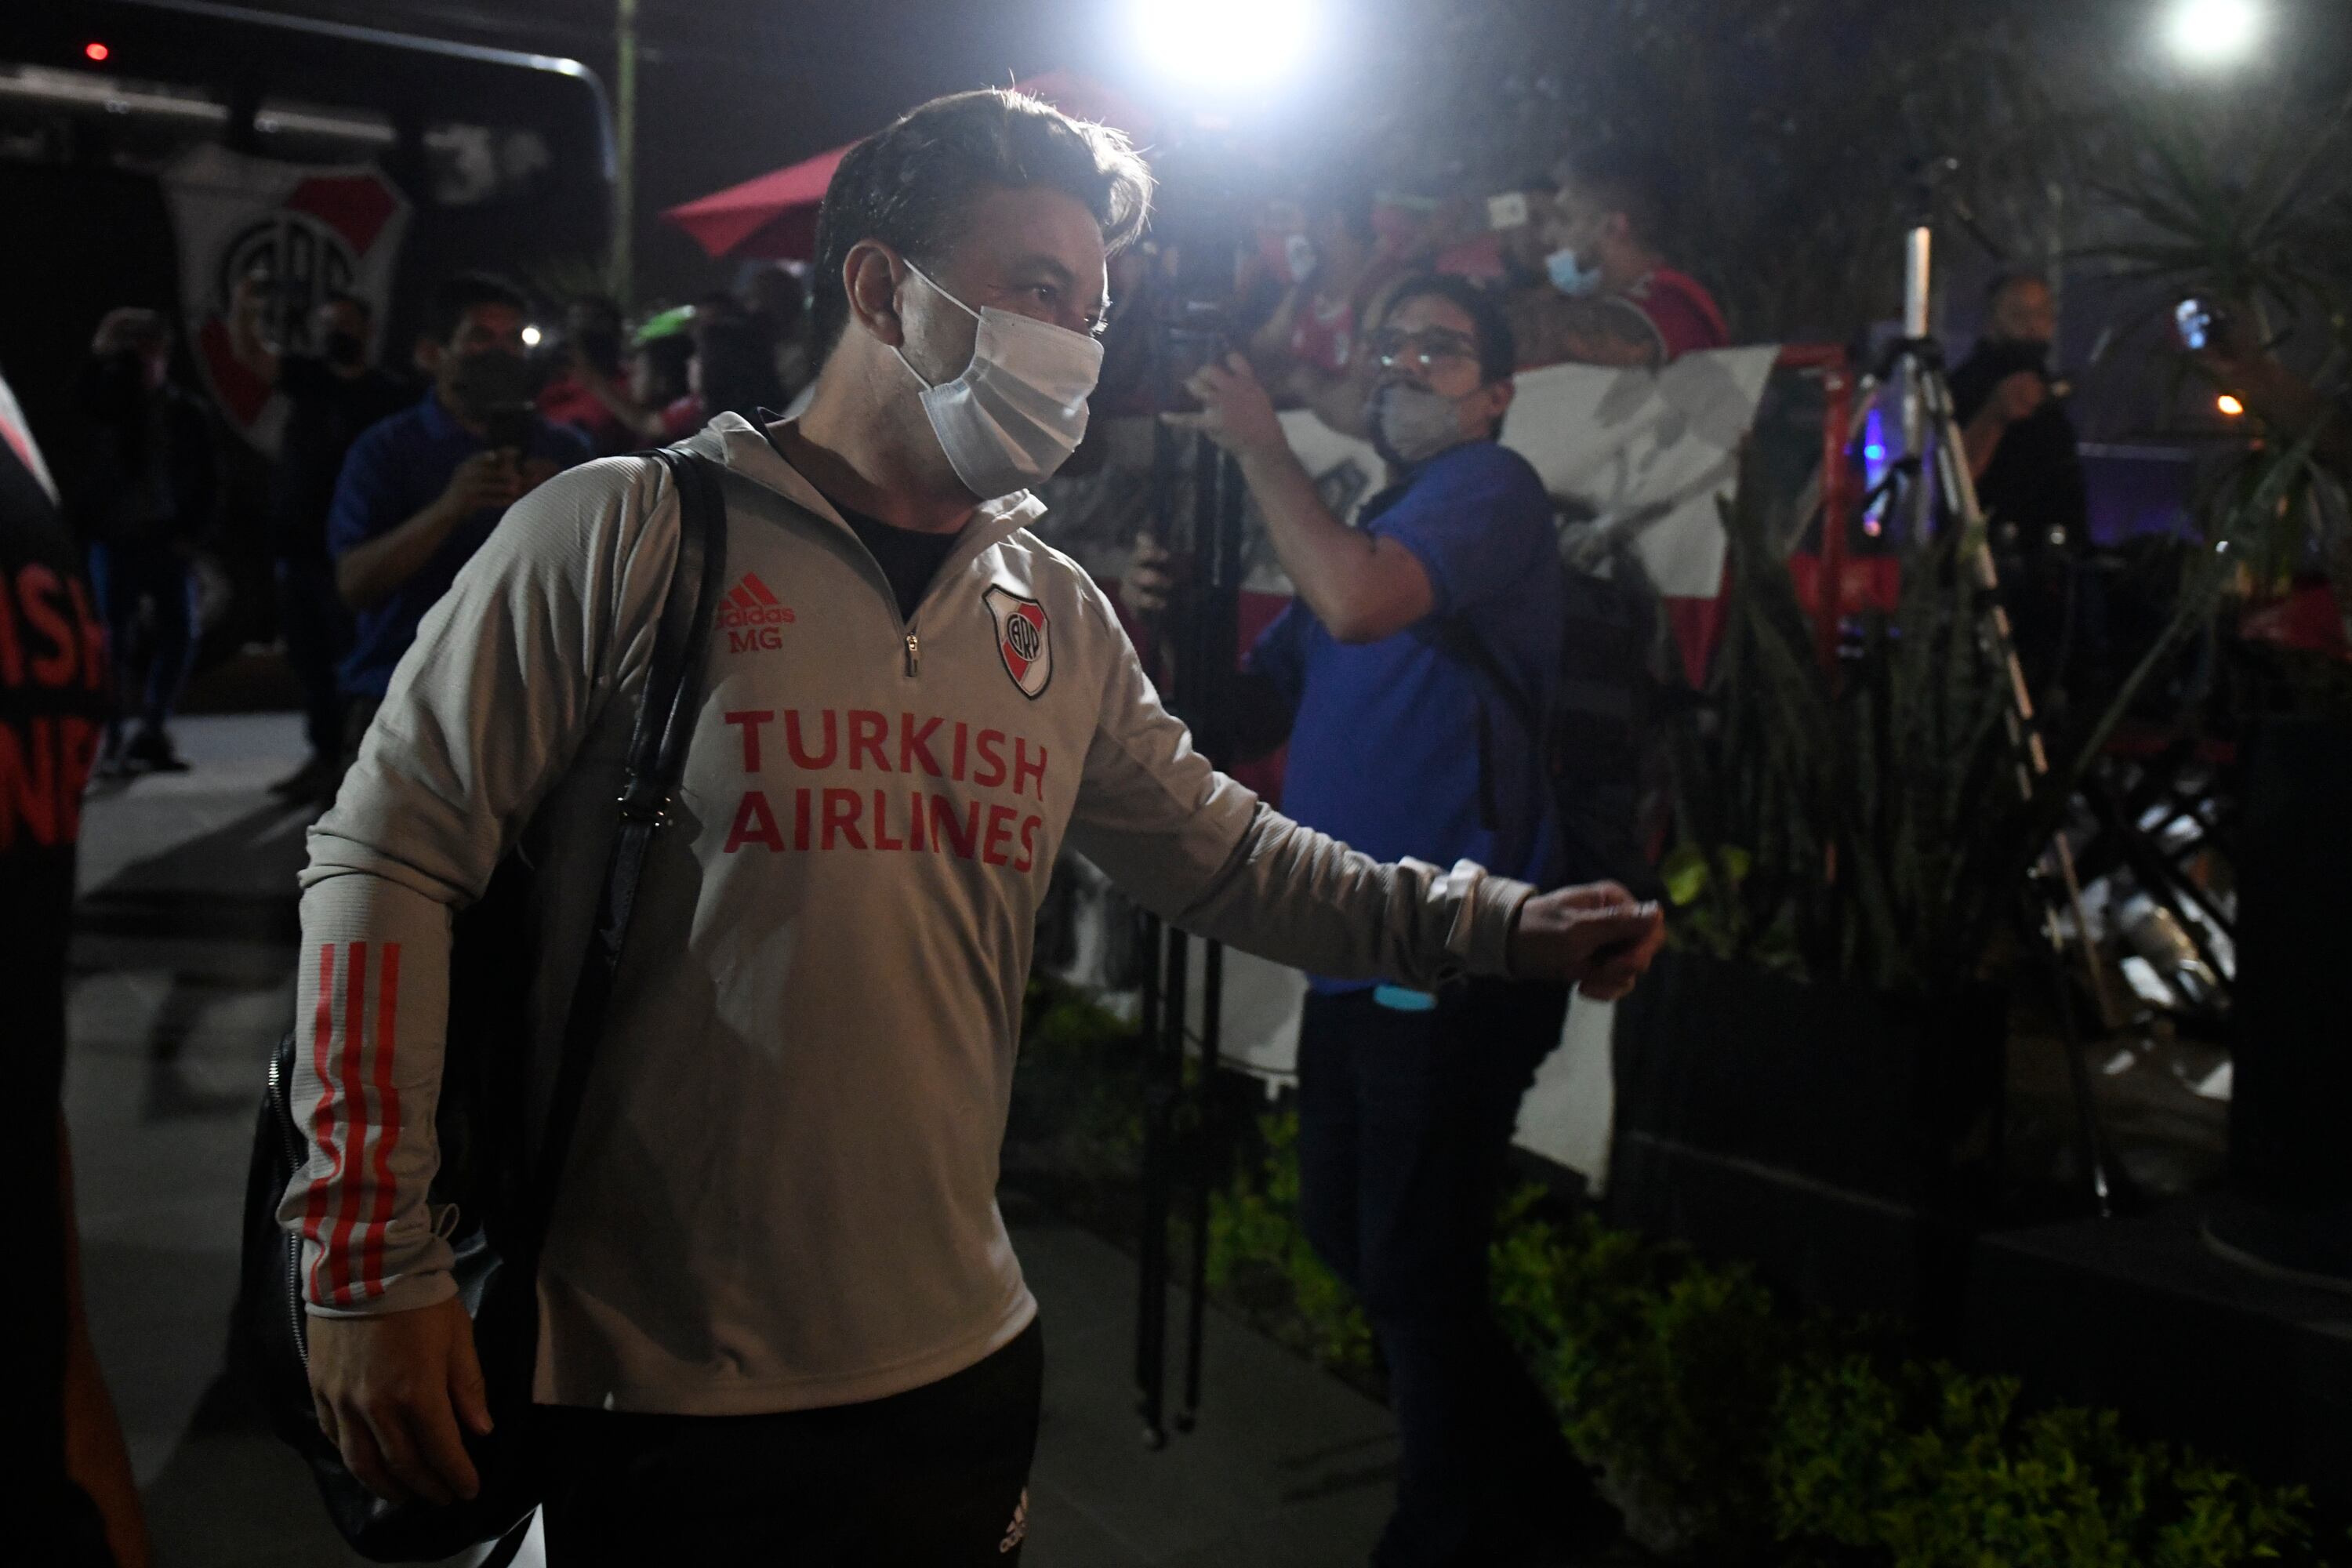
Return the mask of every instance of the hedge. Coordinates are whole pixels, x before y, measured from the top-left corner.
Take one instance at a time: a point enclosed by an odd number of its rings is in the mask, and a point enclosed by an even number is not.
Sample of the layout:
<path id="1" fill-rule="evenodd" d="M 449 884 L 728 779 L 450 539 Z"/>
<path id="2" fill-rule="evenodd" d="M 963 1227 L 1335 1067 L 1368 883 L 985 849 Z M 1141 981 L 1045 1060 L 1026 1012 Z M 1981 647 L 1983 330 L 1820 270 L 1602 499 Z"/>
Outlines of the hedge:
<path id="1" fill-rule="evenodd" d="M 2179 1447 L 2128 1436 L 2115 1413 L 2029 1404 L 2018 1382 L 1906 1355 L 1899 1327 L 1838 1322 L 1788 1311 L 1746 1268 L 1715 1266 L 1559 1207 L 1532 1185 L 1505 1205 L 1491 1260 L 1497 1314 L 1554 1404 L 1575 1451 L 1602 1470 L 1646 1545 L 1705 1563 L 1854 1563 L 1905 1568 L 2210 1568 L 2250 1563 L 2321 1563 L 2306 1489 L 2264 1485 Z M 1336 1370 L 1360 1376 L 1371 1368 L 1371 1333 L 1344 1285 L 1315 1258 L 1298 1224 L 1295 1113 L 1263 1119 L 1264 1158 L 1213 1205 L 1210 1279 L 1214 1289 L 1257 1305 L 1255 1316 Z"/>
<path id="2" fill-rule="evenodd" d="M 1554 1404 L 1575 1451 L 1602 1470 L 1645 1543 L 1695 1562 L 1844 1568 L 2209 1568 L 2258 1563 L 2352 1568 L 2352 1535 L 2323 1551 L 2306 1489 L 2266 1485 L 2189 1450 L 2126 1435 L 2115 1413 L 2032 1403 L 2014 1378 L 1979 1375 L 1913 1353 L 1900 1324 L 1837 1321 L 1790 1310 L 1745 1268 L 1716 1266 L 1565 1209 L 1531 1186 L 1506 1202 L 1491 1258 L 1497 1314 Z M 1014 1144 L 1066 1205 L 1125 1229 L 1140 1135 L 1131 1026 L 1066 987 L 1032 985 L 1013 1115 Z M 1298 1222 L 1295 1113 L 1262 1116 L 1247 1168 L 1212 1203 L 1211 1289 L 1263 1330 L 1362 1386 L 1379 1386 L 1370 1327 L 1347 1289 L 1312 1253 Z"/>

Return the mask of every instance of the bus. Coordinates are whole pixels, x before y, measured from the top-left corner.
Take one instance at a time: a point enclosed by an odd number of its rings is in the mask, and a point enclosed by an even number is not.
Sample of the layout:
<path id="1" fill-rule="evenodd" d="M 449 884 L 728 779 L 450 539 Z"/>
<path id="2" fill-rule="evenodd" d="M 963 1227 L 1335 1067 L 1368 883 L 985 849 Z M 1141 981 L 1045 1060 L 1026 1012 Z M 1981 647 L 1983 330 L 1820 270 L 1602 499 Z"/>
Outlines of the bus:
<path id="1" fill-rule="evenodd" d="M 208 393 L 224 426 L 228 502 L 221 556 L 239 591 L 257 575 L 267 470 L 283 409 L 227 353 L 226 321 L 239 279 L 263 277 L 274 339 L 292 350 L 307 349 L 312 304 L 328 289 L 359 293 L 375 305 L 379 355 L 404 370 L 434 280 L 457 269 L 491 268 L 544 294 L 593 285 L 604 275 L 614 217 L 614 147 L 603 85 L 579 62 L 194 0 L 79 0 L 74 5 L 13 5 L 0 28 L 0 204 L 6 285 L 0 311 L 0 363 L 41 443 L 67 464 L 79 445 L 74 393 L 97 321 L 111 308 L 131 304 L 161 310 L 180 330 L 184 384 Z M 268 633 L 268 593 L 237 591 L 235 613 L 208 616 L 208 646 Z"/>

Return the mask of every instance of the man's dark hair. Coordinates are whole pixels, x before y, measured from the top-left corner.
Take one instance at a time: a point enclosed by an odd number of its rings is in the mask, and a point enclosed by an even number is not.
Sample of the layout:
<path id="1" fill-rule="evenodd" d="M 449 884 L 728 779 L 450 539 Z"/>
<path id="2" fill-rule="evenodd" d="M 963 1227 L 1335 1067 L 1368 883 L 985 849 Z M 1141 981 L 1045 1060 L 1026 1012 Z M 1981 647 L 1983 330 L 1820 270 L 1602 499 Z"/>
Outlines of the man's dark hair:
<path id="1" fill-rule="evenodd" d="M 1662 245 L 1672 215 L 1678 183 L 1670 165 L 1654 153 L 1625 144 L 1607 143 L 1576 152 L 1562 161 L 1562 183 L 1578 186 L 1599 201 L 1605 209 L 1623 213 L 1637 239 L 1646 247 Z"/>
<path id="2" fill-rule="evenodd" d="M 705 419 L 722 412 L 735 412 L 751 420 L 758 420 L 763 408 L 773 412 L 786 402 L 773 367 L 772 346 L 767 334 L 751 321 L 722 319 L 711 323 L 700 337 L 697 350 L 701 361 L 700 387 Z"/>
<path id="3" fill-rule="evenodd" d="M 446 344 L 453 337 L 467 311 L 486 306 L 504 306 L 522 312 L 529 310 L 529 298 L 514 284 L 488 272 L 468 271 L 452 275 L 438 284 L 433 293 L 425 328 L 433 341 Z"/>
<path id="4" fill-rule="evenodd" d="M 653 396 L 657 404 L 667 404 L 688 393 L 688 363 L 696 353 L 695 340 L 688 334 L 683 331 L 666 334 L 639 343 L 633 352 L 646 362 Z"/>
<path id="5" fill-rule="evenodd" d="M 372 322 L 374 318 L 374 310 L 370 300 L 361 295 L 343 289 L 328 289 L 321 294 L 320 303 L 327 307 L 345 306 L 356 310 L 363 320 Z"/>
<path id="6" fill-rule="evenodd" d="M 1429 273 L 1408 278 L 1394 288 L 1381 314 L 1382 326 L 1408 300 L 1427 296 L 1444 300 L 1464 311 L 1472 320 L 1482 382 L 1488 384 L 1511 378 L 1516 367 L 1516 345 L 1507 319 L 1495 296 L 1465 278 L 1454 274 Z"/>
<path id="7" fill-rule="evenodd" d="M 2048 289 L 2052 287 L 2048 277 L 2040 270 L 2027 268 L 2011 268 L 1998 271 L 1987 285 L 1984 297 L 1988 306 L 1995 304 L 2007 290 L 2019 284 L 2032 282 Z"/>
<path id="8" fill-rule="evenodd" d="M 1045 186 L 1083 202 L 1100 226 L 1106 248 L 1114 252 L 1137 237 L 1147 221 L 1152 177 L 1123 132 L 1075 120 L 1038 100 L 1003 89 L 983 89 L 934 99 L 851 149 L 833 175 L 819 213 L 814 268 L 814 344 L 820 357 L 830 355 L 850 317 L 843 274 L 847 255 L 862 240 L 877 240 L 927 267 L 955 239 L 971 200 L 990 187 Z"/>

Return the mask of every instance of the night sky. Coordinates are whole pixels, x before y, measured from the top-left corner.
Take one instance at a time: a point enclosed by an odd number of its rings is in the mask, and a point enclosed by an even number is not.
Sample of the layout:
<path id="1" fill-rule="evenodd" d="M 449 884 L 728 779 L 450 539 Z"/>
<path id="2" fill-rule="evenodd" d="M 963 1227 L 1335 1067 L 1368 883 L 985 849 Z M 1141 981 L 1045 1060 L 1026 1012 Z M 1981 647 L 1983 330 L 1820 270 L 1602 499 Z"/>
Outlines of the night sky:
<path id="1" fill-rule="evenodd" d="M 689 240 L 657 216 L 661 209 L 866 134 L 908 107 L 940 92 L 992 85 L 1055 68 L 1126 73 L 1120 5 L 1065 0 L 866 0 L 845 5 L 806 4 L 799 0 L 642 0 L 637 265 L 640 298 L 688 296 L 725 276 Z M 459 4 L 446 0 L 258 0 L 264 8 L 580 59 L 613 87 L 613 0 L 536 0 L 530 4 Z"/>

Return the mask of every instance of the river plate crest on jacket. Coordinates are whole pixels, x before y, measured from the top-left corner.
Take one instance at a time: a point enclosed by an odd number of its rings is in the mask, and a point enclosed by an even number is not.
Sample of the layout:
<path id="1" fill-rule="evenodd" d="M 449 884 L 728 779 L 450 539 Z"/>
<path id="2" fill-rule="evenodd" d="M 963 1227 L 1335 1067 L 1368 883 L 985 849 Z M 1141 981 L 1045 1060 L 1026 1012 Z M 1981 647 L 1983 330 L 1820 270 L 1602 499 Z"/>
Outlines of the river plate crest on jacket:
<path id="1" fill-rule="evenodd" d="M 1050 680 L 1052 662 L 1047 615 L 1037 601 L 1021 596 L 1000 584 L 986 588 L 983 597 L 994 621 L 998 648 L 1007 673 L 1017 688 L 1033 700 L 1042 694 Z"/>

